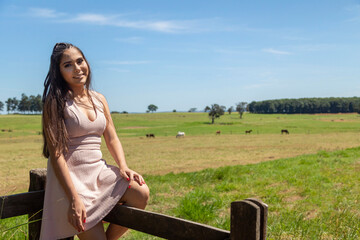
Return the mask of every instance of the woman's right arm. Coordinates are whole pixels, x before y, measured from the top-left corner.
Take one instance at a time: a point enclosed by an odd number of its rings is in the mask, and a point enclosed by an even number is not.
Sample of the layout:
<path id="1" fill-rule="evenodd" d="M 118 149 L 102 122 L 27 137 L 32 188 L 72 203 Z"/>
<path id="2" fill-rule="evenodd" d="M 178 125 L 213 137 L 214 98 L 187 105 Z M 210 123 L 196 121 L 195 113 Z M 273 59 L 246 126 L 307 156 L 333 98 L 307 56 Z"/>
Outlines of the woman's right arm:
<path id="1" fill-rule="evenodd" d="M 71 225 L 80 232 L 84 230 L 84 224 L 86 217 L 86 210 L 83 203 L 78 194 L 72 181 L 68 167 L 61 148 L 61 143 L 56 141 L 55 139 L 57 132 L 57 126 L 52 120 L 57 120 L 55 112 L 57 112 L 54 102 L 56 100 L 49 100 L 47 99 L 44 104 L 43 117 L 43 132 L 45 139 L 45 146 L 48 151 L 47 155 L 51 158 L 49 162 L 53 168 L 57 179 L 59 180 L 59 182 L 67 196 L 70 204 L 68 212 L 68 220 Z"/>

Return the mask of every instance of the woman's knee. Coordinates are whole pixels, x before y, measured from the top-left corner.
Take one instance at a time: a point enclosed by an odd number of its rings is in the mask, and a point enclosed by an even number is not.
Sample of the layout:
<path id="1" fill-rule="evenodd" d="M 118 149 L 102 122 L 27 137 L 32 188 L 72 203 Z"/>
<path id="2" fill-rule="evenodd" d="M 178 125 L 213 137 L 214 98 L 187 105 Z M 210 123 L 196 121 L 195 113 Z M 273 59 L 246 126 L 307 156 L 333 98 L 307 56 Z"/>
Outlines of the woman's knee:
<path id="1" fill-rule="evenodd" d="M 145 208 L 147 204 L 149 199 L 150 193 L 148 186 L 146 184 L 138 187 L 139 195 L 137 201 L 138 199 L 138 208 L 142 208 L 143 209 Z"/>
<path id="2" fill-rule="evenodd" d="M 121 200 L 124 204 L 130 206 L 143 209 L 145 208 L 149 199 L 150 192 L 148 186 L 145 184 L 141 186 L 134 182 L 135 183 L 131 184 L 131 188 L 127 189 L 127 190 Z"/>

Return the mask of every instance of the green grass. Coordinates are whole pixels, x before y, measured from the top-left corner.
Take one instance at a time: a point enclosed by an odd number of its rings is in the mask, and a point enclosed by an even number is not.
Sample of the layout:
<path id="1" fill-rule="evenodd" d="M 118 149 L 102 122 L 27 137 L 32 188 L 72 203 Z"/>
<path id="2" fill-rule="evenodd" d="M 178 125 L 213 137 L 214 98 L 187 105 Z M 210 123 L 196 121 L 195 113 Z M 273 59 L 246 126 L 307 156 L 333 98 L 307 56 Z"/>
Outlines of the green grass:
<path id="1" fill-rule="evenodd" d="M 340 149 L 352 146 L 359 146 L 359 132 L 360 114 L 310 115 L 271 115 L 245 114 L 244 119 L 239 119 L 238 114 L 224 115 L 211 125 L 206 113 L 158 113 L 154 114 L 114 114 L 113 117 L 116 128 L 125 148 L 128 163 L 144 174 L 151 191 L 151 199 L 147 209 L 152 211 L 188 219 L 229 230 L 230 224 L 230 202 L 256 196 L 269 205 L 268 239 L 360 239 L 360 186 L 360 147 L 336 151 L 328 151 L 328 149 Z M 37 115 L 30 116 L 16 115 L 0 115 L 0 129 L 12 129 L 0 133 L 0 160 L 1 172 L 0 191 L 10 193 L 26 191 L 29 169 L 46 166 L 46 160 L 41 158 L 41 117 Z M 26 223 L 26 216 L 0 220 L 0 239 L 26 239 L 27 225 L 5 231 L 10 228 Z M 261 156 L 257 162 L 272 159 L 280 159 L 254 164 L 217 167 L 227 165 L 234 165 L 232 160 L 239 160 L 241 156 L 246 156 L 246 163 Z M 146 174 L 150 166 L 160 169 L 165 165 L 172 168 L 160 170 L 166 173 L 184 171 L 189 173 L 170 173 L 163 175 Z M 124 239 L 158 239 L 132 230 Z M 303 155 L 310 147 L 330 141 L 316 149 L 325 149 L 313 154 Z M 283 158 L 286 151 L 297 151 L 298 158 Z M 175 139 L 176 131 L 185 131 L 187 136 L 183 139 Z M 143 138 L 146 133 L 154 133 L 157 138 L 149 141 Z M 280 130 L 285 128 L 290 131 L 290 136 L 280 136 Z M 245 136 L 244 131 L 250 129 L 254 130 L 251 135 Z M 192 172 L 188 169 L 201 169 L 205 165 L 208 169 Z M 216 130 L 221 130 L 223 136 L 215 137 Z M 109 154 L 104 151 L 104 157 L 110 160 Z M 182 170 L 176 171 L 180 165 Z M 6 186 L 16 186 L 11 189 Z"/>
<path id="2" fill-rule="evenodd" d="M 224 167 L 216 169 L 209 169 L 197 172 L 178 174 L 170 174 L 163 176 L 146 176 L 147 182 L 150 186 L 152 199 L 148 207 L 160 213 L 161 212 L 229 230 L 230 224 L 229 206 L 232 201 L 240 200 L 250 197 L 257 197 L 269 205 L 268 239 L 360 239 L 360 184 L 360 148 L 350 149 L 332 152 L 320 152 L 316 154 L 287 159 L 283 159 L 251 165 L 242 166 Z M 142 239 L 142 234 L 134 233 L 125 239 Z"/>
<path id="3" fill-rule="evenodd" d="M 28 225 L 23 223 L 27 223 L 28 220 L 26 215 L 22 216 L 5 219 L 0 220 L 0 239 L 4 239 L 21 240 L 28 239 Z M 4 231 L 8 229 L 11 229 L 7 231 Z"/>
<path id="4" fill-rule="evenodd" d="M 360 115 L 356 114 L 308 115 L 310 114 L 296 114 L 292 115 L 276 114 L 267 115 L 263 114 L 245 114 L 242 120 L 237 113 L 223 115 L 220 119 L 216 119 L 215 124 L 211 124 L 209 119 L 207 113 L 159 113 L 137 114 L 113 114 L 112 117 L 118 133 L 122 137 L 135 137 L 144 136 L 148 133 L 153 133 L 157 136 L 175 136 L 178 131 L 183 131 L 188 135 L 203 135 L 214 134 L 218 129 L 224 134 L 244 134 L 245 130 L 253 129 L 253 133 L 264 134 L 279 134 L 281 129 L 287 129 L 292 133 L 319 133 L 342 132 L 359 132 Z M 0 132 L 0 137 L 9 137 L 32 135 L 38 135 L 41 130 L 41 115 L 0 115 L 0 123 L 1 129 L 10 129 L 14 132 Z"/>
<path id="5" fill-rule="evenodd" d="M 350 149 L 332 152 L 326 152 L 322 151 L 317 154 L 307 155 L 286 159 L 282 159 L 250 165 L 223 167 L 216 169 L 208 169 L 196 172 L 164 175 L 160 176 L 146 175 L 146 179 L 151 191 L 151 199 L 148 210 L 175 216 L 207 224 L 229 230 L 230 224 L 229 206 L 232 201 L 242 200 L 249 197 L 257 197 L 269 205 L 268 234 L 268 239 L 360 239 L 360 210 L 359 206 L 360 198 L 360 174 L 360 148 Z M 26 221 L 24 217 L 1 220 L 1 231 Z M 124 239 L 159 239 L 132 230 Z M 14 236 L 19 236 L 12 239 L 23 239 L 25 230 L 22 226 Z M 6 239 L 13 234 L 14 229 L 1 236 Z"/>

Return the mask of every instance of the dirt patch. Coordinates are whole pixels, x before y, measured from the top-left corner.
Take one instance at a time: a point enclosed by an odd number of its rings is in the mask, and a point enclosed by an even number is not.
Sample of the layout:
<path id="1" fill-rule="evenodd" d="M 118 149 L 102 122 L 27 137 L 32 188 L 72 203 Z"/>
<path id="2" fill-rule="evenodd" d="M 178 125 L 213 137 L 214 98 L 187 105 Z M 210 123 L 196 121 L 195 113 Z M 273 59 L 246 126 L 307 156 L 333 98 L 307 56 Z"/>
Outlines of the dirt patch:
<path id="1" fill-rule="evenodd" d="M 267 188 L 272 188 L 276 187 L 281 186 L 285 183 L 283 182 L 274 182 L 276 183 L 272 183 L 267 186 Z"/>
<path id="2" fill-rule="evenodd" d="M 359 114 L 355 112 L 353 113 L 324 113 L 312 114 L 315 115 L 323 116 L 334 115 L 355 115 Z"/>
<path id="3" fill-rule="evenodd" d="M 328 122 L 358 122 L 358 120 L 350 119 L 318 119 L 319 121 Z"/>
<path id="4" fill-rule="evenodd" d="M 285 197 L 284 200 L 285 202 L 289 202 L 290 203 L 304 199 L 304 198 L 298 195 L 293 195 L 291 196 Z"/>
<path id="5" fill-rule="evenodd" d="M 305 215 L 304 220 L 308 220 L 316 218 L 318 214 L 318 211 L 316 209 L 312 209 L 314 210 L 311 210 L 307 212 L 306 213 L 306 217 Z"/>

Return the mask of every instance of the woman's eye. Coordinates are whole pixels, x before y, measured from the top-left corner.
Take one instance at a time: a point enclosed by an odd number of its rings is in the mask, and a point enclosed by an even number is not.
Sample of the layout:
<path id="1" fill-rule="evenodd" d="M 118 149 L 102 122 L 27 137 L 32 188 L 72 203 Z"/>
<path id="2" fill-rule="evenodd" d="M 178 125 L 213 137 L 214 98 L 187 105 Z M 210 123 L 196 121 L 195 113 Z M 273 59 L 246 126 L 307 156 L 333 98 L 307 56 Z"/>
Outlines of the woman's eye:
<path id="1" fill-rule="evenodd" d="M 71 64 L 65 64 L 64 67 L 66 68 L 71 66 Z"/>
<path id="2" fill-rule="evenodd" d="M 78 59 L 77 63 L 80 64 L 83 62 L 83 59 Z"/>

